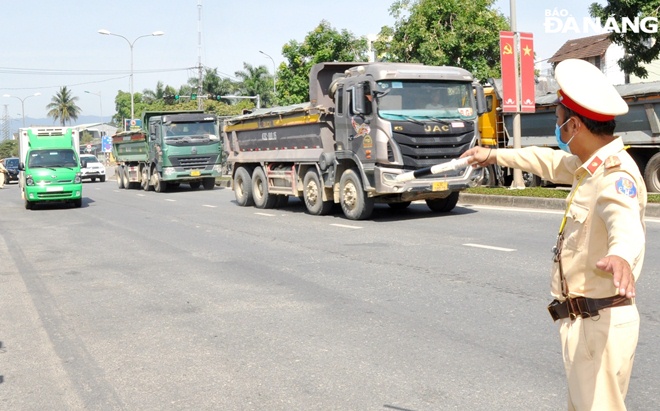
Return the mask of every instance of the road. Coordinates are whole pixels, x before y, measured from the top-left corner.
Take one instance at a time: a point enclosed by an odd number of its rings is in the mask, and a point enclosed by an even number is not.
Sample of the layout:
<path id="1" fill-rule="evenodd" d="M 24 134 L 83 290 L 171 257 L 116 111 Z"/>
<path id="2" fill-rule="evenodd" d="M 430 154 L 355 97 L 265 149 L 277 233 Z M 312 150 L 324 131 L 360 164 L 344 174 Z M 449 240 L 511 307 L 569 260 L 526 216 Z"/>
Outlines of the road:
<path id="1" fill-rule="evenodd" d="M 229 189 L 159 193 L 117 189 L 115 182 L 85 183 L 83 208 L 49 207 L 29 211 L 24 209 L 15 183 L 0 191 L 0 409 L 183 410 L 565 410 L 565 384 L 557 331 L 548 314 L 550 251 L 561 216 L 559 212 L 459 205 L 453 213 L 434 215 L 421 203 L 400 214 L 379 205 L 370 221 L 349 221 L 340 214 L 310 217 L 297 199 L 279 211 L 237 207 Z M 652 410 L 660 400 L 660 252 L 660 219 L 648 219 L 646 267 L 637 289 L 642 328 L 627 404 L 631 410 Z"/>

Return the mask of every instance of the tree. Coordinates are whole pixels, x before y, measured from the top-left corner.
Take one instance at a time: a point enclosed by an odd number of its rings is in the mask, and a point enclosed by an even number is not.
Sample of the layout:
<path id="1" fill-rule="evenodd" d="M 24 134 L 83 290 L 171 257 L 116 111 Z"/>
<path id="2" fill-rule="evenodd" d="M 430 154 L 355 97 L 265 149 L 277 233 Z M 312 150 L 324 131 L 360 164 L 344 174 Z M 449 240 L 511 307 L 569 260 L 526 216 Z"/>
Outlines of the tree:
<path id="1" fill-rule="evenodd" d="M 65 86 L 60 88 L 57 94 L 51 98 L 51 102 L 45 107 L 49 110 L 47 114 L 48 116 L 53 118 L 55 121 L 59 120 L 61 126 L 65 126 L 67 122 L 77 120 L 78 116 L 81 112 L 81 110 L 75 103 L 79 98 L 72 95 L 69 89 Z"/>
<path id="2" fill-rule="evenodd" d="M 279 104 L 294 104 L 309 101 L 309 73 L 314 64 L 322 62 L 340 62 L 367 61 L 367 41 L 365 37 L 358 38 L 345 29 L 340 32 L 330 26 L 324 19 L 314 30 L 308 33 L 302 43 L 292 40 L 283 46 L 282 53 L 287 62 L 281 65 L 277 74 L 277 96 Z"/>
<path id="3" fill-rule="evenodd" d="M 265 65 L 255 67 L 247 63 L 243 63 L 244 70 L 235 72 L 235 76 L 239 79 L 238 86 L 238 92 L 247 96 L 260 96 L 261 101 L 264 106 L 270 106 L 273 100 L 272 87 L 273 79 Z"/>
<path id="4" fill-rule="evenodd" d="M 18 140 L 5 140 L 0 143 L 0 158 L 17 157 L 19 152 L 18 144 Z"/>
<path id="5" fill-rule="evenodd" d="M 500 77 L 499 31 L 508 30 L 509 26 L 505 17 L 492 8 L 496 0 L 474 0 L 466 2 L 461 0 L 398 0 L 390 8 L 391 13 L 396 19 L 394 28 L 384 27 L 379 35 L 379 40 L 374 45 L 377 51 L 384 54 L 391 61 L 419 63 L 438 66 L 443 65 L 459 66 L 473 73 L 476 78 L 484 80 L 490 77 Z"/>
<path id="6" fill-rule="evenodd" d="M 629 19 L 632 23 L 637 18 L 640 22 L 647 17 L 653 17 L 657 19 L 660 6 L 660 0 L 608 0 L 607 5 L 603 6 L 597 3 L 591 4 L 589 10 L 591 16 L 600 19 L 603 24 L 609 19 L 618 25 L 619 32 L 613 31 L 609 37 L 612 42 L 622 46 L 626 53 L 618 62 L 621 69 L 627 74 L 633 74 L 641 78 L 645 78 L 649 75 L 647 71 L 642 65 L 646 63 L 650 63 L 657 58 L 660 53 L 660 36 L 656 28 L 655 33 L 649 33 L 641 27 L 637 34 L 629 30 L 621 31 L 621 25 L 624 19 Z"/>
<path id="7" fill-rule="evenodd" d="M 143 89 L 143 98 L 144 102 L 148 103 L 152 103 L 158 100 L 162 100 L 166 93 L 166 89 L 161 81 L 158 81 L 155 90 Z"/>

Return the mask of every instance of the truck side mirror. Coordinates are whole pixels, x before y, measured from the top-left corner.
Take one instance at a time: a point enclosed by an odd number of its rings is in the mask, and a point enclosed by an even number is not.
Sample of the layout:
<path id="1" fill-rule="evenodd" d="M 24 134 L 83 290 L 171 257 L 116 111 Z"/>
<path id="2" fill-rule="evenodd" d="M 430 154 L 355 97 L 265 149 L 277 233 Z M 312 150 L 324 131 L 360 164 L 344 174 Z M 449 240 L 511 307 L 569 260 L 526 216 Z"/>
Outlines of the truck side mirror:
<path id="1" fill-rule="evenodd" d="M 18 166 L 18 170 L 20 171 L 24 171 L 25 170 L 25 166 L 24 162 L 19 162 Z"/>
<path id="2" fill-rule="evenodd" d="M 87 168 L 87 160 L 82 160 L 81 163 L 81 167 L 83 168 Z"/>
<path id="3" fill-rule="evenodd" d="M 359 83 L 354 87 L 352 95 L 352 100 L 353 112 L 356 114 L 365 115 L 365 100 L 364 87 L 364 83 Z"/>
<path id="4" fill-rule="evenodd" d="M 478 116 L 483 115 L 487 110 L 487 106 L 483 86 L 477 82 L 473 84 L 475 91 L 476 103 Z"/>

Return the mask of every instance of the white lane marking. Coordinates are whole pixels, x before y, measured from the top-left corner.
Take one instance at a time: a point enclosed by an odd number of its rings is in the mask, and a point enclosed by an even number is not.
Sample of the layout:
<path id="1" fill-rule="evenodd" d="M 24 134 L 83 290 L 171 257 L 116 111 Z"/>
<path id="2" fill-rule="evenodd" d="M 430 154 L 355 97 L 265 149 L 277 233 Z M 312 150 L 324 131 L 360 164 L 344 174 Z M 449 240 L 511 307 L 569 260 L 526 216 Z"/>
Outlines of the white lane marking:
<path id="1" fill-rule="evenodd" d="M 176 202 L 176 200 L 172 199 L 165 199 L 165 201 L 174 202 Z"/>
<path id="2" fill-rule="evenodd" d="M 205 204 L 201 206 L 211 208 L 217 208 L 217 206 L 213 205 L 209 205 Z"/>
<path id="3" fill-rule="evenodd" d="M 462 206 L 469 208 L 486 209 L 504 211 L 524 212 L 529 213 L 561 214 L 565 212 L 562 210 L 556 210 L 540 209 L 528 208 L 508 207 L 490 206 L 482 205 L 478 205 L 466 204 Z"/>
<path id="4" fill-rule="evenodd" d="M 143 197 L 146 195 L 144 194 L 137 194 L 138 196 Z"/>
<path id="5" fill-rule="evenodd" d="M 257 212 L 255 213 L 254 214 L 258 215 L 271 217 L 275 217 L 275 215 L 273 214 Z"/>
<path id="6" fill-rule="evenodd" d="M 361 229 L 364 227 L 356 226 L 347 225 L 339 224 L 329 224 L 332 226 L 343 228 L 357 229 Z"/>
<path id="7" fill-rule="evenodd" d="M 515 249 L 505 248 L 492 246 L 477 244 L 469 243 L 465 243 L 467 244 L 462 244 L 465 246 L 479 248 L 489 249 L 499 251 L 507 252 L 511 252 L 516 251 Z"/>

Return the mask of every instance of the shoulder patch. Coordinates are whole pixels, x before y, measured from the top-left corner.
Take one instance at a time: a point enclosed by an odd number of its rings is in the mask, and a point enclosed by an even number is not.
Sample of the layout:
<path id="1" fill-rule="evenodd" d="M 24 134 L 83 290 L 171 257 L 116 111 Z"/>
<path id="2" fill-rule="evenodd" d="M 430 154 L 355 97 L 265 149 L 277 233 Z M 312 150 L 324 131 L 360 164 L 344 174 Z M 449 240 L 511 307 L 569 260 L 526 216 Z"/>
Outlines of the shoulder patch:
<path id="1" fill-rule="evenodd" d="M 603 162 L 599 157 L 595 157 L 587 167 L 587 169 L 593 176 L 593 174 Z"/>
<path id="2" fill-rule="evenodd" d="M 616 155 L 612 155 L 606 159 L 604 165 L 605 169 L 608 169 L 620 166 L 621 162 L 620 158 Z"/>
<path id="3" fill-rule="evenodd" d="M 625 195 L 634 199 L 637 195 L 637 189 L 633 181 L 625 177 L 621 177 L 616 181 L 615 186 L 617 193 Z"/>

